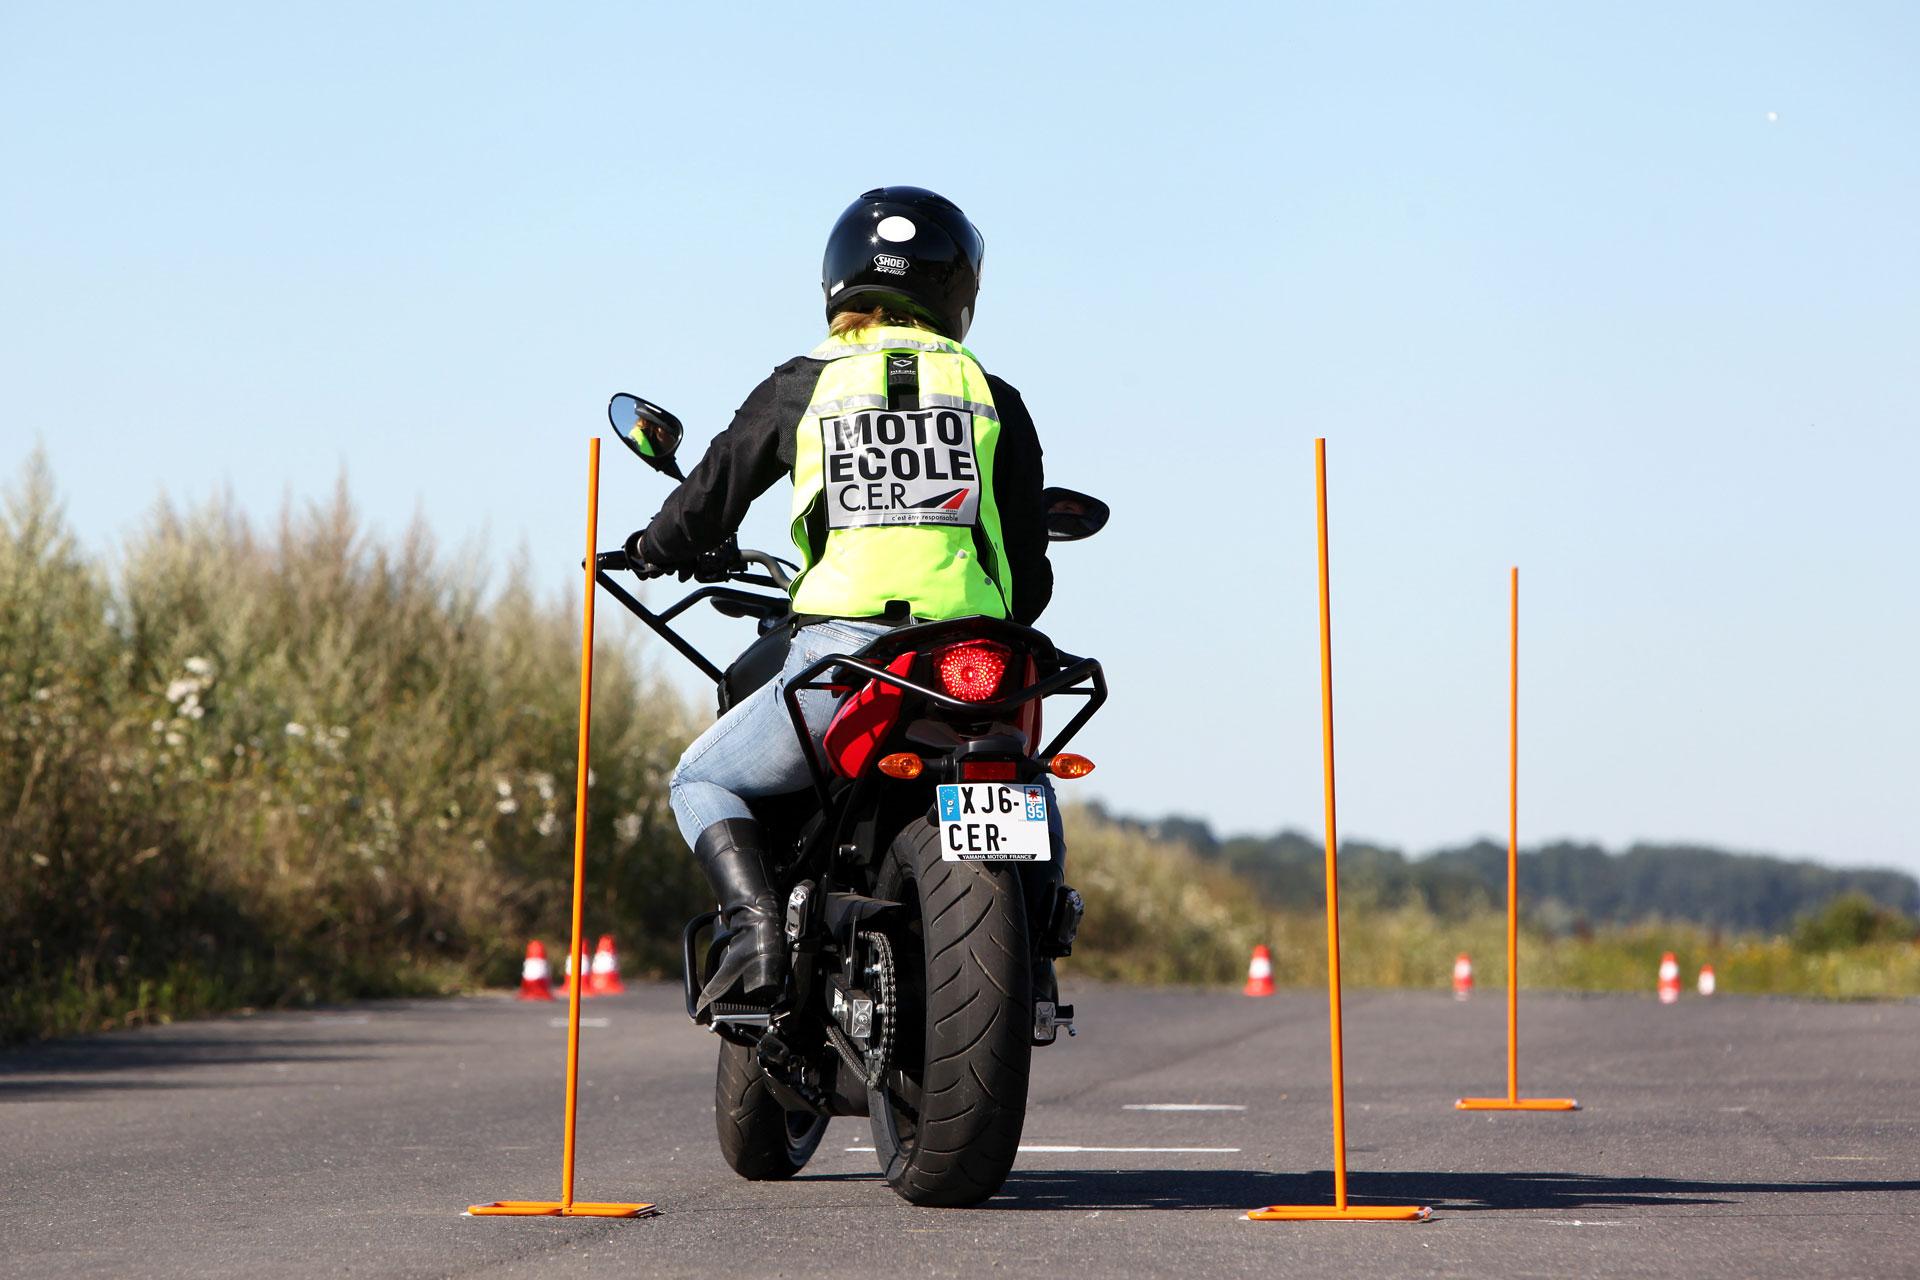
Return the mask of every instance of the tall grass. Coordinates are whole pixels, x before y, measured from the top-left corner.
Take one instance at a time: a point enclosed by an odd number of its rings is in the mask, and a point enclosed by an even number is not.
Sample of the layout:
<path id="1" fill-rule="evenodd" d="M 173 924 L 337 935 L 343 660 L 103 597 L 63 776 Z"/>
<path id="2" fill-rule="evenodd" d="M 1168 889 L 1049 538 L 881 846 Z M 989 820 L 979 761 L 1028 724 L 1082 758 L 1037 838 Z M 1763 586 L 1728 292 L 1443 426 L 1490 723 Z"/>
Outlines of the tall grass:
<path id="1" fill-rule="evenodd" d="M 344 493 L 258 531 L 227 500 L 184 511 L 162 503 L 105 570 L 78 550 L 37 456 L 0 502 L 0 1042 L 141 1023 L 241 1005 L 279 1005 L 510 982 L 528 936 L 565 937 L 570 879 L 578 644 L 578 604 L 537 599 L 520 573 L 490 594 L 463 557 L 443 557 L 418 527 L 390 546 L 369 537 Z M 1248 881 L 1179 845 L 1070 809 L 1068 874 L 1089 905 L 1068 975 L 1156 983 L 1237 984 L 1255 943 L 1270 947 L 1279 983 L 1322 982 L 1326 941 L 1320 912 L 1266 908 Z M 621 645 L 597 652 L 587 931 L 619 933 L 632 968 L 677 972 L 676 933 L 707 895 L 666 809 L 666 776 L 695 727 L 690 712 Z M 1910 926 L 1864 901 L 1842 904 L 1789 939 L 1734 937 L 1658 922 L 1568 938 L 1529 925 L 1520 944 L 1527 986 L 1648 990 L 1663 950 L 1717 969 L 1722 990 L 1852 997 L 1920 994 L 1920 960 Z M 1504 982 L 1504 916 L 1481 909 L 1454 918 L 1387 901 L 1361 880 L 1343 886 L 1343 973 L 1354 986 L 1444 987 L 1458 951 L 1472 954 L 1483 984 Z"/>
<path id="2" fill-rule="evenodd" d="M 258 531 L 226 500 L 185 512 L 163 503 L 105 573 L 81 555 L 65 525 L 43 462 L 36 456 L 5 497 L 0 533 L 0 1041 L 136 1023 L 203 1009 L 433 991 L 510 976 L 528 935 L 564 936 L 572 846 L 578 606 L 535 599 L 520 574 L 490 598 L 465 559 L 441 557 L 420 527 L 389 548 L 367 537 L 342 488 L 331 501 Z M 704 895 L 665 807 L 665 778 L 693 728 L 685 709 L 619 645 L 597 652 L 587 926 L 631 937 L 638 966 L 668 966 L 674 932 Z"/>
<path id="3" fill-rule="evenodd" d="M 1067 811 L 1068 877 L 1087 899 L 1086 923 L 1062 974 L 1128 982 L 1222 984 L 1243 981 L 1253 945 L 1269 946 L 1277 984 L 1307 986 L 1326 981 L 1325 912 L 1269 909 L 1244 880 L 1182 846 L 1071 807 Z M 1804 922 L 1794 937 L 1729 936 L 1684 922 L 1653 921 L 1563 937 L 1523 918 L 1518 959 L 1523 986 L 1540 989 L 1652 992 L 1663 952 L 1672 951 L 1688 976 L 1711 964 L 1723 993 L 1812 995 L 1829 998 L 1909 997 L 1920 995 L 1920 950 L 1908 926 L 1879 917 L 1861 918 L 1873 906 L 1841 897 L 1822 915 Z M 1418 905 L 1383 906 L 1366 882 L 1341 875 L 1342 981 L 1356 987 L 1446 988 L 1458 953 L 1470 954 L 1481 986 L 1505 986 L 1505 913 L 1479 910 L 1448 918 Z"/>

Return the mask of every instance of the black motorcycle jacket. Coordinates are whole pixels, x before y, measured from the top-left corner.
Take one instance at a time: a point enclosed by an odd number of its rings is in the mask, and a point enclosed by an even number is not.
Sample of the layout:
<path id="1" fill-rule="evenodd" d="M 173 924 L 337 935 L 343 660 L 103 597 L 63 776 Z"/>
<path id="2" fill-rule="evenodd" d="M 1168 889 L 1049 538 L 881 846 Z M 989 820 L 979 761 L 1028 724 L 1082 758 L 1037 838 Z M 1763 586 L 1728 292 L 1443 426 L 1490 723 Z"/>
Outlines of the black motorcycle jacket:
<path id="1" fill-rule="evenodd" d="M 675 489 L 646 528 L 640 544 L 648 563 L 673 568 L 719 546 L 738 528 L 752 502 L 793 471 L 797 430 L 827 362 L 803 355 L 780 365 L 746 397 L 727 429 L 714 438 L 700 462 Z M 1012 580 L 1011 616 L 1015 622 L 1032 626 L 1048 604 L 1052 590 L 1052 572 L 1047 552 L 1042 449 L 1032 420 L 1017 389 L 989 373 L 988 380 L 999 415 L 1000 431 L 992 478 Z"/>

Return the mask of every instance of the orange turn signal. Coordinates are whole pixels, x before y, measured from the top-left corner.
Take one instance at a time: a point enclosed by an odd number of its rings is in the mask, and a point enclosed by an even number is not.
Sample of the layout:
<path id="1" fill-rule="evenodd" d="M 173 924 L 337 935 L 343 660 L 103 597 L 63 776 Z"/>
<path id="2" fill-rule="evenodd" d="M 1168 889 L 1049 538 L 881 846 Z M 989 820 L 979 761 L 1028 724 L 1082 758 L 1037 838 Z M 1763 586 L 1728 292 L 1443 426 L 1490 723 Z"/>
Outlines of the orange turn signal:
<path id="1" fill-rule="evenodd" d="M 1096 768 L 1092 761 L 1080 755 L 1069 753 L 1062 753 L 1052 757 L 1049 763 L 1049 770 L 1054 776 L 1064 779 L 1081 778 L 1091 773 Z"/>
<path id="2" fill-rule="evenodd" d="M 906 780 L 917 778 L 923 773 L 925 765 L 920 756 L 913 753 L 894 753 L 881 758 L 877 766 L 880 772 L 890 777 Z"/>

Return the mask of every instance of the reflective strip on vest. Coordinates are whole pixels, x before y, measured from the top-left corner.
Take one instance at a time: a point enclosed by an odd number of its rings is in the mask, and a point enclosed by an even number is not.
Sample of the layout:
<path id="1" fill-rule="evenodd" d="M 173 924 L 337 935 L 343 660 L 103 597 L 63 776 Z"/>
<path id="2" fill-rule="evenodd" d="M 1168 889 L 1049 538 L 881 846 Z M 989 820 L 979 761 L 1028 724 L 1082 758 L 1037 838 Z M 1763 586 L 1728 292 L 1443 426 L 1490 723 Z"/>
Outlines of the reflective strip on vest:
<path id="1" fill-rule="evenodd" d="M 885 408 L 888 399 L 883 395 L 854 395 L 810 405 L 806 412 L 810 415 L 829 417 L 849 410 L 863 408 Z M 989 402 L 968 401 L 956 396 L 923 393 L 920 399 L 922 407 L 955 408 L 998 420 L 996 408 Z"/>
<path id="2" fill-rule="evenodd" d="M 824 360 L 836 360 L 841 358 L 890 350 L 908 350 L 966 356 L 972 360 L 971 352 L 958 344 L 939 339 L 928 340 L 924 337 L 907 337 L 906 334 L 925 335 L 924 330 L 883 327 L 878 331 L 885 335 L 879 342 L 850 343 L 838 338 L 830 338 L 810 353 L 810 358 Z M 864 334 L 876 330 L 859 330 Z"/>
<path id="3" fill-rule="evenodd" d="M 1000 424 L 985 374 L 971 354 L 955 343 L 924 341 L 925 330 L 882 328 L 861 333 L 879 338 L 854 344 L 832 338 L 812 354 L 827 363 L 797 429 L 791 533 L 804 567 L 793 587 L 793 609 L 800 614 L 865 617 L 883 614 L 893 600 L 905 600 L 916 618 L 941 619 L 978 615 L 1006 618 L 1011 594 L 999 514 L 991 480 Z M 918 351 L 920 406 L 916 411 L 887 411 L 885 351 Z"/>
<path id="4" fill-rule="evenodd" d="M 848 410 L 862 408 L 885 408 L 887 400 L 886 395 L 854 395 L 810 405 L 806 413 L 813 416 L 827 417 L 842 413 Z"/>

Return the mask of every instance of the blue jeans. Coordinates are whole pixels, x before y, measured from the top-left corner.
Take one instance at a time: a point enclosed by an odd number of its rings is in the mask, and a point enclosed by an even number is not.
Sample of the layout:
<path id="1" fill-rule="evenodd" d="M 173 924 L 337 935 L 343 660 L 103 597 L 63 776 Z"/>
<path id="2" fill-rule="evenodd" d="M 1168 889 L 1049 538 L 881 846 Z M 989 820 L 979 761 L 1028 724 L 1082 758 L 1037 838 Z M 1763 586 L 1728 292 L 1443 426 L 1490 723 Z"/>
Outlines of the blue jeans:
<path id="1" fill-rule="evenodd" d="M 811 785 L 806 760 L 785 705 L 783 691 L 794 676 L 827 654 L 855 654 L 874 638 L 891 628 L 878 624 L 836 618 L 798 630 L 780 676 L 736 704 L 686 749 L 671 779 L 671 804 L 685 841 L 692 848 L 701 832 L 718 821 L 753 818 L 746 800 L 800 791 Z M 841 695 L 819 690 L 801 692 L 798 700 L 809 731 L 817 745 L 838 709 Z"/>

